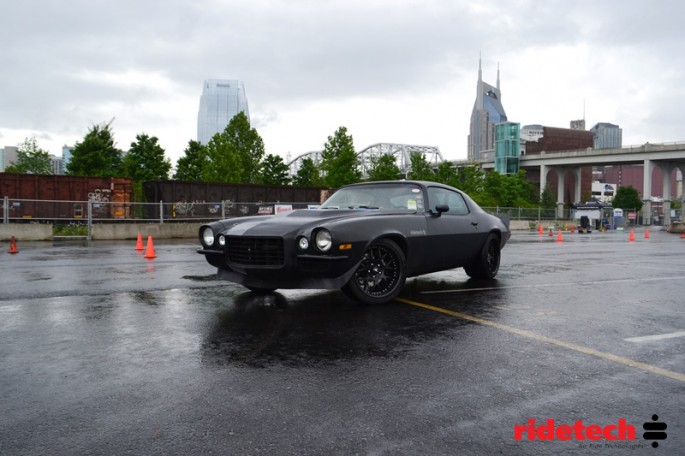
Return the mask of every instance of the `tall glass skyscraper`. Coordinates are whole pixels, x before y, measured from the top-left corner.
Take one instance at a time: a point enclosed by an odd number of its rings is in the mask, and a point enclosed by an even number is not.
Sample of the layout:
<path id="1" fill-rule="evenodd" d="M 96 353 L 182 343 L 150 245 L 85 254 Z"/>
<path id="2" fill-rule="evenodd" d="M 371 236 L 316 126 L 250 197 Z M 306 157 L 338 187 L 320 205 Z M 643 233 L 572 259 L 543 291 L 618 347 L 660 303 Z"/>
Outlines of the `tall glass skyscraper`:
<path id="1" fill-rule="evenodd" d="M 590 130 L 593 134 L 593 148 L 597 149 L 618 148 L 622 148 L 622 129 L 617 125 L 609 123 L 598 123 Z"/>
<path id="2" fill-rule="evenodd" d="M 520 123 L 504 122 L 495 125 L 495 170 L 501 174 L 515 174 L 519 171 L 520 153 Z"/>
<path id="3" fill-rule="evenodd" d="M 495 87 L 482 81 L 482 75 L 481 60 L 479 59 L 478 81 L 477 88 L 477 96 L 472 112 L 470 124 L 470 133 L 468 137 L 468 159 L 472 161 L 481 159 L 481 152 L 495 149 L 495 125 L 507 121 L 507 117 L 501 102 L 500 80 L 499 75 L 499 67 L 497 73 L 497 82 Z"/>
<path id="4" fill-rule="evenodd" d="M 248 119 L 250 118 L 247 100 L 245 93 L 243 82 L 236 80 L 221 80 L 212 79 L 205 80 L 202 94 L 200 98 L 200 105 L 198 114 L 197 131 L 197 141 L 206 145 L 216 133 L 223 132 L 225 128 L 233 117 L 240 112 L 244 112 Z"/>

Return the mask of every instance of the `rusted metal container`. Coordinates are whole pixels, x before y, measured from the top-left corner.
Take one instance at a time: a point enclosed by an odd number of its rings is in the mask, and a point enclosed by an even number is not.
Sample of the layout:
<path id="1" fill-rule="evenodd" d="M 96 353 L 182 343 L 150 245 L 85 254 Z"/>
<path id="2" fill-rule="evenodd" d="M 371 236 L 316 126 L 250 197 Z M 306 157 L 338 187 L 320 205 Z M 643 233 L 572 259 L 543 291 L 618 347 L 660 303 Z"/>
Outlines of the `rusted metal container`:
<path id="1" fill-rule="evenodd" d="M 129 203 L 133 194 L 133 187 L 131 179 L 87 176 L 40 175 L 26 174 L 0 173 L 0 197 L 8 197 L 10 201 L 10 218 L 43 219 L 78 219 L 87 217 L 87 201 L 93 202 L 93 216 L 100 218 L 125 218 L 127 209 L 123 203 Z M 107 204 L 112 202 L 121 203 L 121 205 Z"/>
<path id="2" fill-rule="evenodd" d="M 276 186 L 251 184 L 212 183 L 169 180 L 165 181 L 148 181 L 143 184 L 143 192 L 148 202 L 157 202 L 162 201 L 180 206 L 189 203 L 217 203 L 224 202 L 224 211 L 226 216 L 235 215 L 248 215 L 259 212 L 259 203 L 302 203 L 319 204 L 322 200 L 322 196 L 327 195 L 327 189 L 319 187 L 308 187 Z M 210 217 L 214 214 L 202 214 L 196 211 L 194 216 L 205 216 Z M 255 203 L 248 206 L 239 203 Z M 211 207 L 207 206 L 204 210 L 208 211 Z"/>

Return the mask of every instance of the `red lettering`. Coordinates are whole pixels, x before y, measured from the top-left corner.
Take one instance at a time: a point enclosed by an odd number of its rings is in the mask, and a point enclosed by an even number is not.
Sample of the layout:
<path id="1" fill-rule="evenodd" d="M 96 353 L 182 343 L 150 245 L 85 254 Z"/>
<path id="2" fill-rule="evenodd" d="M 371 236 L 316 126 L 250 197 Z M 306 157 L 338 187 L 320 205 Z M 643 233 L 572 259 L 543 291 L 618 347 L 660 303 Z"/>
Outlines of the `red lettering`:
<path id="1" fill-rule="evenodd" d="M 542 425 L 537 427 L 537 437 L 541 440 L 554 440 L 554 432 L 555 424 L 554 419 L 548 419 L 546 425 Z"/>
<path id="2" fill-rule="evenodd" d="M 616 435 L 612 434 L 611 432 L 618 429 L 616 425 L 609 425 L 603 428 L 603 435 L 605 439 L 613 441 L 617 439 Z"/>
<path id="3" fill-rule="evenodd" d="M 514 439 L 518 441 L 522 440 L 522 435 L 526 430 L 526 426 L 524 425 L 515 425 L 514 428 Z"/>
<path id="4" fill-rule="evenodd" d="M 621 440 L 635 440 L 636 433 L 635 428 L 631 425 L 627 424 L 625 418 L 620 418 L 618 424 L 618 438 Z"/>
<path id="5" fill-rule="evenodd" d="M 627 423 L 626 418 L 620 418 L 617 424 L 611 424 L 603 427 L 596 424 L 590 424 L 586 427 L 582 420 L 577 420 L 573 425 L 561 424 L 556 426 L 554 419 L 547 419 L 544 425 L 536 425 L 536 420 L 531 418 L 524 424 L 514 424 L 514 439 L 519 441 L 524 439 L 524 433 L 528 441 L 538 440 L 554 440 L 555 438 L 562 441 L 566 441 L 574 439 L 581 441 L 586 440 L 597 441 L 603 438 L 609 441 L 624 440 L 636 440 L 636 432 L 635 427 Z"/>
<path id="6" fill-rule="evenodd" d="M 593 441 L 600 440 L 602 436 L 602 430 L 601 426 L 594 424 L 590 425 L 586 428 L 586 434 L 588 439 Z"/>
<path id="7" fill-rule="evenodd" d="M 536 422 L 535 419 L 529 419 L 527 428 L 528 440 L 534 440 L 535 438 L 535 426 Z"/>
<path id="8" fill-rule="evenodd" d="M 556 437 L 560 440 L 571 440 L 571 436 L 572 430 L 570 426 L 568 425 L 560 425 L 556 430 Z"/>
<path id="9" fill-rule="evenodd" d="M 578 420 L 573 424 L 574 438 L 577 440 L 585 440 L 585 435 L 584 437 L 583 430 L 586 428 L 583 424 L 582 420 Z"/>

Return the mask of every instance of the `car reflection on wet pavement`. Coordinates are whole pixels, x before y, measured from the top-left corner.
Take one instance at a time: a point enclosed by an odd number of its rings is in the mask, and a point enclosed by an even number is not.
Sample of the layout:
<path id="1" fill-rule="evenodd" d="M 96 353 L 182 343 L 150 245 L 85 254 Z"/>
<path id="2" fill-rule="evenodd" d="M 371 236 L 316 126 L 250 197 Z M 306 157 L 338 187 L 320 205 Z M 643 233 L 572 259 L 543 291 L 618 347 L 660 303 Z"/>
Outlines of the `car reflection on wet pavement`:
<path id="1" fill-rule="evenodd" d="M 682 426 L 685 353 L 682 336 L 644 343 L 630 342 L 629 337 L 683 331 L 685 323 L 681 308 L 685 245 L 666 233 L 656 232 L 649 241 L 630 243 L 618 234 L 568 237 L 563 245 L 529 233 L 516 233 L 503 256 L 497 281 L 470 281 L 461 269 L 410 279 L 401 295 L 403 300 L 380 306 L 364 306 L 350 300 L 338 291 L 287 290 L 261 295 L 218 279 L 190 241 L 156 241 L 157 259 L 145 260 L 128 242 L 24 243 L 18 256 L 1 253 L 0 298 L 0 454 L 494 454 L 554 454 L 580 451 L 578 441 L 516 441 L 512 429 L 527 419 L 611 423 L 622 417 L 640 425 L 655 413 L 671 427 Z M 673 430 L 659 447 L 664 453 L 684 446 L 685 436 Z M 615 454 L 615 449 L 602 447 L 592 453 Z M 619 357 L 640 362 L 634 366 L 621 364 Z"/>

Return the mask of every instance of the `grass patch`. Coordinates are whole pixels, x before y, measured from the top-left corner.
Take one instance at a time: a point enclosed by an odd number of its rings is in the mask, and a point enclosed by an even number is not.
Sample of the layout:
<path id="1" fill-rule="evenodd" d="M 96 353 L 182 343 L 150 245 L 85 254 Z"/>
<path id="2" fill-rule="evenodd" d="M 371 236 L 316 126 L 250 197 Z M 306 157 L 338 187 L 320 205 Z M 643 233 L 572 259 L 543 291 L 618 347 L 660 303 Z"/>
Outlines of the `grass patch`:
<path id="1" fill-rule="evenodd" d="M 57 224 L 53 225 L 53 235 L 58 236 L 88 236 L 88 225 L 75 222 L 74 223 L 64 224 Z"/>

